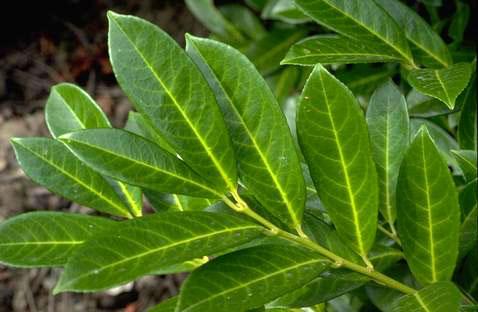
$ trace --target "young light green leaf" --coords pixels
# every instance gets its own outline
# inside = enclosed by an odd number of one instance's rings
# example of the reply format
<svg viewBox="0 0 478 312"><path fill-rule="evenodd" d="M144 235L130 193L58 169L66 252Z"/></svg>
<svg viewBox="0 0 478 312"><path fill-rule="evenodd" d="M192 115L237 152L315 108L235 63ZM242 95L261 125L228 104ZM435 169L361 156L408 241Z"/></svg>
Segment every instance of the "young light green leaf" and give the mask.
<svg viewBox="0 0 478 312"><path fill-rule="evenodd" d="M229 21L228 21L214 5L213 0L186 0L185 2L188 8L200 22L214 34L219 37L222 41L229 42L232 44L243 44L246 40L243 34Z"/></svg>
<svg viewBox="0 0 478 312"><path fill-rule="evenodd" d="M372 96L368 105L366 118L368 126L373 156L376 164L379 183L379 210L392 229L392 232L395 234L394 222L396 217L396 187L400 165L409 142L409 120L407 110L407 104L403 96L391 80L385 84L378 88Z"/></svg>
<svg viewBox="0 0 478 312"><path fill-rule="evenodd" d="M378 184L375 166L372 157L365 119L356 100L351 92L339 81L324 69L321 65L317 65L314 69L304 88L301 99L298 113L297 126L300 145L309 167L320 198L327 210L340 236L360 255L365 258L374 241L377 224L378 202Z"/></svg>
<svg viewBox="0 0 478 312"><path fill-rule="evenodd" d="M272 73L279 68L279 64L280 62L286 54L290 46L305 36L305 31L300 28L274 28L265 36L259 40L254 42L248 46L244 53L254 64L258 71L264 76Z"/></svg>
<svg viewBox="0 0 478 312"><path fill-rule="evenodd" d="M79 87L69 83L62 83L52 87L45 109L45 119L51 134L56 137L66 133L82 129L91 128L110 128L111 126L107 118L101 109L89 95Z"/></svg>
<svg viewBox="0 0 478 312"><path fill-rule="evenodd" d="M103 218L74 214L70 214L58 212L30 212L12 218L4 222L0 223L0 262L11 266L26 267L60 266L65 264L68 258L74 250L80 246L83 242L99 232L115 225L113 221Z"/></svg>
<svg viewBox="0 0 478 312"><path fill-rule="evenodd" d="M432 29L428 23L413 10L406 5L399 1L393 0L375 0L386 12L392 16L404 32L407 39L412 43L411 48L416 59L419 63L429 67L446 67L452 64L452 59L447 47L439 35Z"/></svg>
<svg viewBox="0 0 478 312"><path fill-rule="evenodd" d="M455 157L457 161L459 166L463 172L466 181L469 182L477 178L477 152L470 150L452 150L451 152Z"/></svg>
<svg viewBox="0 0 478 312"><path fill-rule="evenodd" d="M47 102L45 109L45 119L50 132L55 138L63 134L83 129L94 128L111 128L110 122L101 109L91 97L84 91L80 88L72 84L66 83L62 83L53 87ZM137 216L141 215L142 205L142 196L139 188L125 184L121 182L111 180L110 183L124 201L130 208L133 215Z"/></svg>
<svg viewBox="0 0 478 312"><path fill-rule="evenodd" d="M137 109L142 114L161 132L174 149L188 165L223 192L236 190L237 183L235 162L229 136L213 93L197 68L175 41L160 29L146 21L135 17L120 15L109 12L109 49L112 66L118 81Z"/></svg>
<svg viewBox="0 0 478 312"><path fill-rule="evenodd" d="M76 156L100 173L118 180L146 188L162 192L169 192L194 196L215 198L221 196L220 190L215 189L200 177L178 158L164 150L152 142L127 131L118 129L91 129L65 134L59 139L66 144Z"/></svg>
<svg viewBox="0 0 478 312"><path fill-rule="evenodd" d="M260 306L310 281L324 270L329 262L314 252L293 246L269 245L264 245L241 250L227 255L216 258L193 272L185 282L182 287L176 311L188 312L201 311L241 311Z"/></svg>
<svg viewBox="0 0 478 312"><path fill-rule="evenodd" d="M225 117L226 123L229 128L239 169L239 174L244 185L269 212L293 228L299 227L301 222L305 199L305 186L301 167L287 123L274 96L263 79L248 59L238 51L224 44L206 39L188 36L186 50L204 74L214 92Z"/></svg>
<svg viewBox="0 0 478 312"><path fill-rule="evenodd" d="M309 37L298 42L291 47L280 64L309 65L314 65L318 63L325 64L337 64L392 62L398 62L402 59L393 55L389 55L387 49L380 51L381 46L376 46L365 42L351 39L347 37L332 35L316 35L318 36Z"/></svg>
<svg viewBox="0 0 478 312"><path fill-rule="evenodd" d="M477 122L477 91L476 74L474 74L467 89L458 97L457 101L463 103L461 115L459 121L457 134L459 143L461 148L464 149L477 150L478 139Z"/></svg>
<svg viewBox="0 0 478 312"><path fill-rule="evenodd" d="M422 127L407 151L401 166L397 190L397 218L400 237L407 262L414 276L423 284L427 284L450 279L454 269L458 253L458 240L460 221L460 213L457 196L454 184L446 163L441 156L426 128Z"/></svg>
<svg viewBox="0 0 478 312"><path fill-rule="evenodd" d="M53 292L57 293L67 291L93 291L113 287L130 281L145 274L150 274L175 264L214 253L243 244L261 235L262 227L230 215L216 213L198 212L165 212L131 220L122 223L121 227L105 232L86 242L71 256L57 286Z"/></svg>
<svg viewBox="0 0 478 312"><path fill-rule="evenodd" d="M385 52L383 54L399 59L410 64L414 63L406 38L396 23L381 7L371 0L352 0L348 1L336 0L295 0L296 5L317 22L322 25L340 34L368 45L373 46L373 50Z"/></svg>
<svg viewBox="0 0 478 312"><path fill-rule="evenodd" d="M391 312L444 312L459 311L461 295L457 287L452 282L439 282L430 285L416 292L416 293L404 296L396 301L392 308Z"/></svg>
<svg viewBox="0 0 478 312"><path fill-rule="evenodd" d="M459 251L459 259L462 259L472 248L477 246L476 244L478 240L478 227L477 188L477 180L476 175L474 180L466 185L459 193L459 200L461 211L461 224L460 228Z"/></svg>
<svg viewBox="0 0 478 312"><path fill-rule="evenodd" d="M290 24L295 24L304 23L310 21L310 18L300 11L294 4L293 0L269 0L266 5L262 11L261 16L264 19L271 19L283 21Z"/></svg>
<svg viewBox="0 0 478 312"><path fill-rule="evenodd" d="M128 115L128 119L124 128L129 131L141 136L155 143L165 150L172 154L177 154L174 150L169 144L161 135L152 125L148 120L147 120L139 113L131 111Z"/></svg>
<svg viewBox="0 0 478 312"><path fill-rule="evenodd" d="M13 138L11 141L14 148L17 159L24 172L34 181L46 187L52 192L60 195L79 204L110 214L125 217L131 217L129 210L123 203L107 180L87 166L71 153L65 145L55 140L46 138Z"/></svg>
<svg viewBox="0 0 478 312"><path fill-rule="evenodd" d="M417 69L413 70L408 74L407 79L412 87L425 94L438 99L447 105L452 110L455 106L455 102L457 97L466 87L470 79L471 71L471 67L470 63L459 63L443 69Z"/></svg>

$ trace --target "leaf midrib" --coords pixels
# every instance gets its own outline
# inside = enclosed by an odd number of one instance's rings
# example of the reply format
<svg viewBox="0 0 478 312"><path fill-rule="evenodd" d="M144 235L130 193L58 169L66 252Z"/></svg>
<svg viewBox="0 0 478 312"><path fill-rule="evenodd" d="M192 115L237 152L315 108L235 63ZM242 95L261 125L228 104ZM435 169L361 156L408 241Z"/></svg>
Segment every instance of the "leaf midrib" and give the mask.
<svg viewBox="0 0 478 312"><path fill-rule="evenodd" d="M444 94L445 95L447 99L447 103L452 106L454 106L454 102L452 102L450 98L447 90L440 76L439 71L440 70L433 70L434 73L440 85L443 90Z"/></svg>
<svg viewBox="0 0 478 312"><path fill-rule="evenodd" d="M330 109L327 94L322 76L322 70L319 74L319 78L321 83L322 91L324 95L324 102L327 109L327 115L331 124L335 139L337 148L339 155L340 159L340 163L343 171L348 193L349 201L352 207L352 213L354 220L353 224L354 224L355 233L357 237L357 241L360 252L362 256L366 256L366 252L363 245L360 222L358 217L356 204L354 195L351 189L350 179L347 167L345 163L345 159L342 150L340 141Z"/></svg>
<svg viewBox="0 0 478 312"><path fill-rule="evenodd" d="M17 246L26 245L24 246L33 245L72 245L83 244L85 240L79 241L73 240L75 241L32 241L18 242L14 242L0 243L1 248L2 247Z"/></svg>
<svg viewBox="0 0 478 312"><path fill-rule="evenodd" d="M24 145L22 145L17 139L16 143L32 153L34 155L42 160L60 172L76 182L84 188L90 191L100 198L102 199L113 207L115 207L120 212L121 212L123 216L125 212L127 216L131 216L129 212L129 211L126 210L119 206L108 198L103 196L102 192L97 192L95 189L91 188L86 184L85 183L61 168L55 164L51 162L40 154L36 153L34 150L30 149Z"/></svg>
<svg viewBox="0 0 478 312"><path fill-rule="evenodd" d="M319 259L313 259L308 261L285 268L252 280L245 283L241 283L241 284L237 286L220 292L213 295L194 304L187 307L183 312L185 312L191 309L196 306L203 304L205 302L212 300L217 297L219 297L242 288L248 287L250 285L275 276L275 275L279 275L303 266L305 266L316 263L326 262L325 260ZM181 305L178 303L178 307Z"/></svg>
<svg viewBox="0 0 478 312"><path fill-rule="evenodd" d="M136 46L132 40L121 26L114 17L112 19L119 29L127 39L130 44L138 54L144 63L151 72L158 82L160 86L164 89L167 94L171 99L175 106L197 138L206 153L212 161L216 168L219 172L222 178L228 187L231 192L237 190L233 183L227 175L219 162L216 158L215 155L210 152L210 148L202 136L197 130L192 122L186 113L181 107L179 103L176 98L172 95L171 91L166 86L162 80L153 68L151 64L148 62L143 54Z"/></svg>
<svg viewBox="0 0 478 312"><path fill-rule="evenodd" d="M416 298L416 299L420 306L427 312L431 312L425 303L422 299L419 293L417 292L412 295Z"/></svg>
<svg viewBox="0 0 478 312"><path fill-rule="evenodd" d="M179 241L143 252L130 257L123 258L119 261L106 265L90 273L82 274L84 275L79 274L76 278L72 279L67 283L60 288L65 289L65 286L72 285L77 281L86 277L93 275L97 275L101 272L105 270L122 264L123 263L127 262L147 256L153 254L162 250L166 250L180 245L189 243L206 238L211 238L215 236L224 234L229 232L233 232L242 230L253 229L259 229L260 227L256 225L249 225L232 228L228 228L208 233Z"/></svg>

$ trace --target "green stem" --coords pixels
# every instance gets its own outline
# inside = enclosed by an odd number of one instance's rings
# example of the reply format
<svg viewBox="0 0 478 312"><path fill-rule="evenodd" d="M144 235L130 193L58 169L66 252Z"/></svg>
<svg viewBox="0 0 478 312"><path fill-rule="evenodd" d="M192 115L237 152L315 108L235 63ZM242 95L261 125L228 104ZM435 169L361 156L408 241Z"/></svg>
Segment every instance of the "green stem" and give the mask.
<svg viewBox="0 0 478 312"><path fill-rule="evenodd" d="M382 226L383 225L378 224L378 229L394 241L400 246L402 246L400 240L396 234L396 231L395 233L394 228L392 228L392 232L389 231Z"/></svg>
<svg viewBox="0 0 478 312"><path fill-rule="evenodd" d="M301 229L298 229L299 236L285 231L279 228L255 212L242 200L237 192L231 194L238 203L234 203L225 197L223 199L226 204L234 210L245 214L252 218L266 227L274 234L278 236L301 245L318 252L318 253L334 262L335 267L342 267L362 274L369 277L379 284L398 290L406 294L412 294L416 292L416 290L389 277L368 267L362 266L347 260L339 256L311 240L303 233Z"/></svg>

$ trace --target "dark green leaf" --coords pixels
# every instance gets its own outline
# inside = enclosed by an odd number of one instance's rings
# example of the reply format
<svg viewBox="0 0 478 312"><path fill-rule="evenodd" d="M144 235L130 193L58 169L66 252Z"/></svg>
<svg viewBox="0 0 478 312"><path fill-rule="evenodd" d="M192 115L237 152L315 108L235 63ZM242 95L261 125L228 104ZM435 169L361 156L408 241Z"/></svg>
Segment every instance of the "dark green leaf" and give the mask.
<svg viewBox="0 0 478 312"><path fill-rule="evenodd" d="M184 312L203 311L241 311L260 306L284 294L297 288L311 280L323 271L329 262L314 252L294 246L267 245L242 250L217 258L201 267L192 273L182 287L177 310Z"/></svg>
<svg viewBox="0 0 478 312"><path fill-rule="evenodd" d="M34 181L46 187L52 192L85 206L95 209L102 212L124 217L131 217L129 210L123 203L107 180L97 173L88 167L72 154L64 144L55 140L46 138L13 138L11 141L15 151L18 162L26 174Z"/></svg>
<svg viewBox="0 0 478 312"><path fill-rule="evenodd" d="M455 157L464 175L466 181L469 182L477 178L477 152L470 150L452 150L451 152Z"/></svg>
<svg viewBox="0 0 478 312"><path fill-rule="evenodd" d="M409 120L407 110L407 104L403 96L393 82L390 81L378 88L372 96L367 111L367 120L371 143L372 151L377 169L377 174L379 182L379 209L385 219L391 227L393 232L395 232L393 225L396 217L396 187L400 165L409 142Z"/></svg>
<svg viewBox="0 0 478 312"><path fill-rule="evenodd" d="M461 63L442 69L416 69L411 71L408 75L407 79L411 86L424 94L434 97L445 103L450 109L454 109L456 99L468 84L470 77L472 68L470 63Z"/></svg>
<svg viewBox="0 0 478 312"><path fill-rule="evenodd" d="M202 197L221 197L221 193L212 187L194 172L178 158L164 150L154 143L132 133L118 129L90 129L63 135L60 138L80 159L99 172L110 177L135 185L158 191Z"/></svg>
<svg viewBox="0 0 478 312"><path fill-rule="evenodd" d="M325 64L336 64L367 63L390 62L397 62L401 60L399 57L387 54L388 50L381 51L377 46L371 45L365 42L354 40L347 37L332 35L316 35L302 40L292 46L285 57L280 64L309 65L314 65L318 63Z"/></svg>
<svg viewBox="0 0 478 312"><path fill-rule="evenodd" d="M396 0L374 0L384 8L386 12L392 16L404 32L406 37L412 44L412 51L418 63L431 67L446 67L452 64L452 59L447 47L439 35L431 28L429 24L412 9L401 2Z"/></svg>
<svg viewBox="0 0 478 312"><path fill-rule="evenodd" d="M187 36L187 50L204 74L215 93L224 115L229 128L239 168L239 173L243 184L269 212L293 228L300 227L305 198L305 186L299 161L289 129L278 104L266 83L247 58L231 47L215 41Z"/></svg>
<svg viewBox="0 0 478 312"><path fill-rule="evenodd" d="M429 134L426 127L422 127L407 151L401 166L398 182L397 201L397 217L400 237L407 262L414 276L422 283L426 284L450 279L454 269L458 253L459 224L460 212L455 187L447 166Z"/></svg>
<svg viewBox="0 0 478 312"><path fill-rule="evenodd" d="M476 245L475 245L471 252L466 257L458 276L459 278L460 284L465 292L473 297L473 298L478 299L478 266L476 265L478 262L478 249Z"/></svg>
<svg viewBox="0 0 478 312"><path fill-rule="evenodd" d="M61 213L59 212L30 212L12 218L4 222L0 223L0 262L12 266L27 267L60 266L66 263L68 258L74 250L78 248L84 241L90 238L99 231L107 229L115 225L115 222L102 218L83 215Z"/></svg>
<svg viewBox="0 0 478 312"><path fill-rule="evenodd" d="M413 65L413 59L405 36L394 20L378 5L374 1L354 0L345 1L339 0L295 0L296 5L300 8L308 15L320 24L340 34L369 45L371 49L384 52L383 54L402 60Z"/></svg>
<svg viewBox="0 0 478 312"><path fill-rule="evenodd" d="M183 160L202 176L223 192L236 190L236 167L232 149L226 128L213 94L197 68L175 41L157 27L136 17L119 15L109 11L110 28L109 33L109 47L111 62L118 81L135 106L163 135Z"/></svg>
<svg viewBox="0 0 478 312"><path fill-rule="evenodd" d="M152 273L178 263L215 253L225 249L243 244L261 235L263 229L259 226L230 215L202 212L166 212L124 222L117 229L103 233L83 244L70 258L56 288L55 293L66 291L93 291L113 287L130 281L143 275Z"/></svg>
<svg viewBox="0 0 478 312"><path fill-rule="evenodd" d="M459 195L459 199L461 210L461 221L459 245L459 259L463 258L472 248L477 246L478 234L478 219L477 196L478 195L477 188L477 181L476 176L474 180L466 185L461 191Z"/></svg>
<svg viewBox="0 0 478 312"><path fill-rule="evenodd" d="M367 64L358 64L353 66L349 69L336 72L336 77L346 85L354 94L358 94L368 96L380 85L385 82L397 72L395 66L388 66L372 67Z"/></svg>
<svg viewBox="0 0 478 312"><path fill-rule="evenodd" d="M449 114L456 110L450 110L447 106L442 104L442 102L435 98L429 97L414 89L412 89L407 95L406 101L408 106L408 112L410 116L415 117L421 117L425 118L443 115Z"/></svg>
<svg viewBox="0 0 478 312"><path fill-rule="evenodd" d="M301 99L298 115L297 127L300 144L308 165L320 198L336 227L340 236L359 254L365 258L374 241L375 236L378 208L378 192L376 170L372 158L365 119L356 100L349 90L322 67L318 65L314 69L304 89Z"/></svg>
<svg viewBox="0 0 478 312"><path fill-rule="evenodd" d="M464 149L477 150L478 137L477 134L477 89L476 74L474 74L467 89L460 95L458 99L458 103L463 103L463 106L459 122L458 129L458 140L461 148Z"/></svg>
<svg viewBox="0 0 478 312"><path fill-rule="evenodd" d="M391 311L394 312L444 312L459 311L461 295L459 291L453 283L449 282L439 282L430 285L420 290L413 294L404 296L396 301Z"/></svg>
<svg viewBox="0 0 478 312"><path fill-rule="evenodd" d="M454 40L453 44L458 45L463 41L463 37L470 18L470 7L468 4L461 1L456 1L457 9L452 19L450 26L448 30L448 35Z"/></svg>

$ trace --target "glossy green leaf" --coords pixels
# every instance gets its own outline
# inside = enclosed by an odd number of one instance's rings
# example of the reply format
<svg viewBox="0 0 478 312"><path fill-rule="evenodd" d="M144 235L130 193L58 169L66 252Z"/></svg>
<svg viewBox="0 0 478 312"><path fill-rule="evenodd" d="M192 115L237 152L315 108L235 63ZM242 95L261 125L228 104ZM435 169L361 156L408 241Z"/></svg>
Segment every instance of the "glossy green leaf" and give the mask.
<svg viewBox="0 0 478 312"><path fill-rule="evenodd" d="M124 217L131 217L128 207L124 204L105 178L88 167L72 154L64 144L55 140L46 138L13 138L11 141L14 148L17 159L24 172L34 181L47 188L52 192L60 195L79 204L95 209L102 212Z"/></svg>
<svg viewBox="0 0 478 312"><path fill-rule="evenodd" d="M407 110L407 104L403 96L393 82L390 81L378 88L372 96L368 105L366 118L367 120L373 155L377 169L377 174L379 182L379 210L392 228L396 217L396 188L400 165L409 142L409 120Z"/></svg>
<svg viewBox="0 0 478 312"><path fill-rule="evenodd" d="M407 95L406 100L408 107L408 112L411 117L420 117L425 118L437 116L450 114L455 111L456 111L457 107L453 110L451 110L439 100L435 98L427 96L416 90L412 89Z"/></svg>
<svg viewBox="0 0 478 312"><path fill-rule="evenodd" d="M260 19L251 11L247 7L237 4L227 4L223 5L219 8L224 17L228 20L239 30L245 35L252 40L257 40L263 37L267 32L262 23Z"/></svg>
<svg viewBox="0 0 478 312"><path fill-rule="evenodd" d="M0 262L11 266L26 267L59 266L65 264L68 258L74 250L78 248L83 242L99 232L115 225L115 222L102 218L83 215L62 213L60 212L30 212L11 218L4 222L0 223Z"/></svg>
<svg viewBox="0 0 478 312"><path fill-rule="evenodd" d="M270 74L279 68L279 64L280 62L286 54L290 46L305 36L305 30L298 28L274 28L265 36L259 40L249 45L247 49L245 49L244 53L254 64L257 69L262 75L266 75Z"/></svg>
<svg viewBox="0 0 478 312"><path fill-rule="evenodd" d="M100 173L131 184L158 191L202 197L221 197L221 192L213 188L186 165L180 159L164 150L152 142L134 134L120 129L90 129L66 134L60 137L61 141L65 143L79 158Z"/></svg>
<svg viewBox="0 0 478 312"><path fill-rule="evenodd" d="M394 312L444 312L459 311L461 295L457 287L452 282L439 282L430 285L416 292L416 293L404 296L397 301L391 311Z"/></svg>
<svg viewBox="0 0 478 312"><path fill-rule="evenodd" d="M297 288L311 280L323 271L329 262L314 252L297 247L274 245L266 245L241 250L215 259L193 272L182 286L177 310L182 312L205 311L242 311L263 305L271 300Z"/></svg>
<svg viewBox="0 0 478 312"><path fill-rule="evenodd" d="M223 192L236 190L236 166L228 133L213 93L197 68L175 41L160 29L147 21L131 16L124 16L109 12L109 50L113 70L122 88L132 101L138 111L146 117L164 136L174 149L188 165Z"/></svg>
<svg viewBox="0 0 478 312"><path fill-rule="evenodd" d="M231 22L227 20L215 6L213 0L186 0L185 2L188 8L201 23L213 33L221 38L222 40L236 44L242 44L246 39L244 36Z"/></svg>
<svg viewBox="0 0 478 312"><path fill-rule="evenodd" d="M153 307L147 310L147 312L175 312L178 300L178 296L174 296L176 297L172 297Z"/></svg>
<svg viewBox="0 0 478 312"><path fill-rule="evenodd" d="M400 237L407 262L414 276L422 283L426 284L450 279L454 269L458 253L458 240L460 219L460 213L457 195L453 181L446 164L425 127L422 127L408 149L401 166L398 182L397 201L397 218Z"/></svg>
<svg viewBox="0 0 478 312"><path fill-rule="evenodd" d="M72 84L66 83L62 83L53 87L45 107L45 119L48 127L53 137L57 137L63 134L81 129L90 128L110 128L111 126L107 118L101 109L89 95L80 88Z"/></svg>
<svg viewBox="0 0 478 312"><path fill-rule="evenodd" d="M145 194L155 210L158 211L163 211L167 210L174 211L201 211L217 202L211 199L205 198L201 198L189 196L172 194L168 194L146 190Z"/></svg>
<svg viewBox="0 0 478 312"><path fill-rule="evenodd" d="M466 185L459 193L459 201L461 209L461 224L460 228L459 251L459 259L463 258L472 248L477 246L478 236L478 219L477 196L478 194L477 189L478 185L476 175L474 180Z"/></svg>
<svg viewBox="0 0 478 312"><path fill-rule="evenodd" d="M127 130L143 137L155 143L165 150L172 154L177 154L174 150L169 144L161 135L152 125L149 121L144 118L140 113L134 112L129 112L127 121L125 126L125 130Z"/></svg>
<svg viewBox="0 0 478 312"><path fill-rule="evenodd" d="M446 67L452 64L452 59L447 47L441 38L431 27L426 21L411 8L399 1L393 0L375 0L386 12L392 16L404 32L406 37L412 44L411 46L412 52L418 63L431 67Z"/></svg>
<svg viewBox="0 0 478 312"><path fill-rule="evenodd" d="M459 122L457 134L459 143L461 148L464 149L477 150L478 139L477 130L477 89L476 74L474 74L467 89L460 95L457 101L463 103L463 106Z"/></svg>
<svg viewBox="0 0 478 312"><path fill-rule="evenodd" d="M340 34L373 47L374 50L381 51L385 54L402 60L413 65L413 59L405 36L394 20L378 5L374 1L368 0L352 0L348 1L336 0L295 0L296 5L317 22L322 25Z"/></svg>
<svg viewBox="0 0 478 312"><path fill-rule="evenodd" d="M340 235L359 255L365 258L374 241L377 224L378 202L378 191L376 170L372 158L365 119L356 100L350 91L344 85L325 70L322 66L318 65L314 69L304 88L298 113L297 126L299 141L320 198L326 208Z"/></svg>
<svg viewBox="0 0 478 312"><path fill-rule="evenodd" d="M66 291L93 291L113 287L130 281L143 275L152 273L166 267L185 261L212 254L229 248L243 244L261 235L262 231L261 227L233 216L224 214L201 212L166 212L123 222L121 227L101 234L83 244L71 257L67 264L58 284L55 289L55 293Z"/></svg>
<svg viewBox="0 0 478 312"><path fill-rule="evenodd" d="M67 83L63 83L53 86L45 108L45 119L50 132L55 138L69 132L90 128L111 128L109 121L101 109L87 93L77 86ZM123 183L111 180L110 183L124 201L130 208L132 214L136 216L141 215L142 207L142 197L140 189Z"/></svg>
<svg viewBox="0 0 478 312"><path fill-rule="evenodd" d="M420 69L412 70L408 75L407 79L410 85L422 93L438 99L446 104L452 110L455 106L456 97L465 89L470 79L471 71L471 65L468 63L460 63L443 69Z"/></svg>
<svg viewBox="0 0 478 312"><path fill-rule="evenodd" d="M467 182L469 182L477 178L477 152L470 150L452 150L451 152L455 157L462 171Z"/></svg>
<svg viewBox="0 0 478 312"><path fill-rule="evenodd" d="M280 64L309 65L314 65L318 63L325 64L339 64L392 62L398 62L402 59L396 56L387 54L388 50L380 50L380 46L372 45L366 42L351 39L347 37L332 35L318 35L301 40L292 46L285 57Z"/></svg>
<svg viewBox="0 0 478 312"><path fill-rule="evenodd" d="M266 5L262 11L261 16L264 19L271 19L283 21L287 23L296 24L302 23L310 21L310 18L300 11L294 4L294 0L269 0Z"/></svg>
<svg viewBox="0 0 478 312"><path fill-rule="evenodd" d="M222 110L229 128L239 169L239 174L243 184L269 212L293 228L300 227L305 198L305 187L300 164L287 123L274 96L263 79L249 60L238 51L224 44L210 40L188 36L186 50L201 70L215 92L217 100Z"/></svg>

